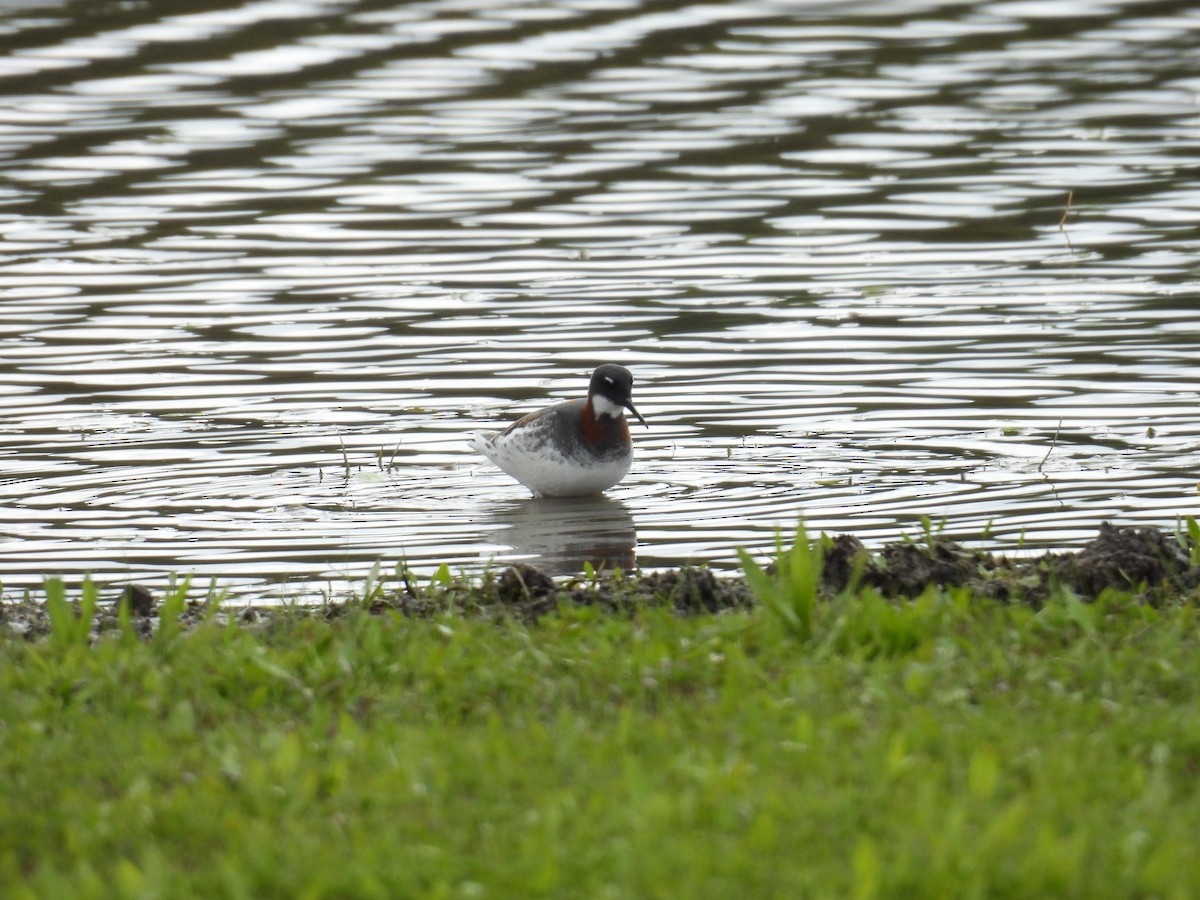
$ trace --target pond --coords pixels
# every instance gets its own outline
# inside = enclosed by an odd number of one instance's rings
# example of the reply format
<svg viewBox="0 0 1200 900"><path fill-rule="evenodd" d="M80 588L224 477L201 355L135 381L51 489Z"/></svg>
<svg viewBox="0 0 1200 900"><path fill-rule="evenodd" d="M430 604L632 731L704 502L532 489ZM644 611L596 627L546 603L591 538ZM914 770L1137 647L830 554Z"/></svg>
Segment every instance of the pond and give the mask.
<svg viewBox="0 0 1200 900"><path fill-rule="evenodd" d="M521 559L562 574L584 565L736 567L736 547L764 550L803 516L811 530L852 533L874 546L928 529L1008 552L1079 546L1105 521L1168 527L1197 512L1200 471L1200 187L1200 11L1187 2L768 2L702 3L301 0L152 2L6 2L0 14L0 575L7 596L55 574L162 586L173 572L251 599L313 599L354 586L376 565L471 572ZM647 429L634 425L635 462L626 480L595 501L538 500L470 450L466 437L585 390L589 371L603 361L629 366Z"/></svg>

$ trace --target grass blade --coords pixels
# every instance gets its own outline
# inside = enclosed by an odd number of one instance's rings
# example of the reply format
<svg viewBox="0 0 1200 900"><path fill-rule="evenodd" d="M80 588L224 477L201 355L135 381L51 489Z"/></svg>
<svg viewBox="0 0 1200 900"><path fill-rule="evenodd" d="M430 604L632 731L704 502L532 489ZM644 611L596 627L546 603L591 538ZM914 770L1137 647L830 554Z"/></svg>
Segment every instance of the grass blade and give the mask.
<svg viewBox="0 0 1200 900"><path fill-rule="evenodd" d="M73 641L75 626L75 614L66 598L66 589L63 580L59 577L46 578L43 584L47 611L50 621L50 630L51 641L58 646L69 646Z"/></svg>
<svg viewBox="0 0 1200 900"><path fill-rule="evenodd" d="M811 640L814 633L814 617L822 567L822 549L819 543L810 543L805 525L801 522L790 547L785 550L780 537L776 538L776 570L773 575L768 573L753 560L745 550L739 549L738 553L747 582L757 598L775 615L788 632L803 642Z"/></svg>

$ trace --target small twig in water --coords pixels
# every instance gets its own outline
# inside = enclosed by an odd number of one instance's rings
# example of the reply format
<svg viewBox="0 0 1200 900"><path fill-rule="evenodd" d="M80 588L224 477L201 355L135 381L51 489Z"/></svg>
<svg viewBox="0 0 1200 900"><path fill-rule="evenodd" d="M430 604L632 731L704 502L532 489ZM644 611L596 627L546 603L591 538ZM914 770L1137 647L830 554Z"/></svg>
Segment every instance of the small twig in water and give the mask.
<svg viewBox="0 0 1200 900"><path fill-rule="evenodd" d="M1061 429L1062 419L1060 418L1059 420L1049 448L1037 468L1038 473L1042 472L1043 468L1055 446Z"/></svg>
<svg viewBox="0 0 1200 900"><path fill-rule="evenodd" d="M346 447L339 430L337 434L342 453L346 479L349 480L351 473Z"/></svg>
<svg viewBox="0 0 1200 900"><path fill-rule="evenodd" d="M1073 256L1074 248L1069 235L1064 226L1072 209L1073 199L1073 189L1068 191L1065 208L1059 222L1058 227L1063 236L1069 251Z"/></svg>
<svg viewBox="0 0 1200 900"><path fill-rule="evenodd" d="M1073 198L1073 189L1068 191L1066 205L1058 226L1062 231L1072 208Z"/></svg>

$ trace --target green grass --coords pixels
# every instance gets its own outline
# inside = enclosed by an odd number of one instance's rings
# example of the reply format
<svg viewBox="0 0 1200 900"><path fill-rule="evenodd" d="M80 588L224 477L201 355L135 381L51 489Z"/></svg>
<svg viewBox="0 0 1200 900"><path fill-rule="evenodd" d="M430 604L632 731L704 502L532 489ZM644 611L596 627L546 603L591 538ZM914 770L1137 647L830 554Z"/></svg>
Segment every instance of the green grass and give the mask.
<svg viewBox="0 0 1200 900"><path fill-rule="evenodd" d="M1061 591L1040 611L934 592L900 605L864 591L828 601L798 600L806 626L770 609L688 619L653 609L629 618L586 607L565 609L534 624L450 615L420 620L353 610L333 621L286 616L261 633L211 622L146 639L114 635L90 646L59 604L51 640L0 640L0 897L269 897L1192 897L1199 891L1200 631L1193 607L1144 608L1112 594L1089 606Z"/></svg>
<svg viewBox="0 0 1200 900"><path fill-rule="evenodd" d="M770 610L793 637L802 642L811 640L821 578L823 541L811 542L802 522L789 549L785 548L778 534L776 540L775 574L769 575L746 550L739 549L739 558L748 581L760 603Z"/></svg>

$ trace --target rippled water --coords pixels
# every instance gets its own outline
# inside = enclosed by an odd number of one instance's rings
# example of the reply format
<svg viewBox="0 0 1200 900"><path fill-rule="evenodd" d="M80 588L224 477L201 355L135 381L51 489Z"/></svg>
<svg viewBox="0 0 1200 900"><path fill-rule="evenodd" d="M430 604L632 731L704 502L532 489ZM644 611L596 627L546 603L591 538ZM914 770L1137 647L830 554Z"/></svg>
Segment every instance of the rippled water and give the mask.
<svg viewBox="0 0 1200 900"><path fill-rule="evenodd" d="M590 560L650 567L697 561L731 567L737 544L763 548L803 512L812 527L881 541L919 532L923 515L953 536L1002 548L1078 546L1103 519L1168 527L1197 510L1200 256L1200 11L1183 2L638 3L582 0L545 5L488 0L387 4L350 0L138 3L6 2L0 14L0 572L7 595L52 573L162 584L168 572L191 573L248 596L312 597L403 559L421 573L527 558L560 572ZM538 501L469 451L463 436L581 391L599 361L628 364L650 431L636 427L637 459L627 480L598 501Z"/></svg>

